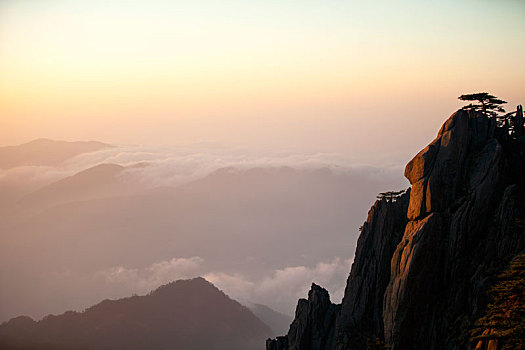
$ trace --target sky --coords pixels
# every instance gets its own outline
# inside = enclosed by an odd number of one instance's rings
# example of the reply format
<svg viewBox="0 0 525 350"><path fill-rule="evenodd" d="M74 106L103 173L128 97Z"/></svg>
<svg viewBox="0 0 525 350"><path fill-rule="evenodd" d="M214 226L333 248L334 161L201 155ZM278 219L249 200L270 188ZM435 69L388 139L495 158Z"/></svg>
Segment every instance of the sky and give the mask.
<svg viewBox="0 0 525 350"><path fill-rule="evenodd" d="M461 104L456 97L463 93L488 91L508 101L510 108L525 101L525 91L521 85L525 79L525 2L517 0L487 1L311 1L236 1L232 0L174 1L71 1L61 0L17 1L1 0L0 9L0 145L18 144L42 137L67 140L95 140L123 144L170 145L213 142L249 148L301 152L333 152L378 164L392 158L395 162L405 162L419 149L431 140L442 123Z"/></svg>

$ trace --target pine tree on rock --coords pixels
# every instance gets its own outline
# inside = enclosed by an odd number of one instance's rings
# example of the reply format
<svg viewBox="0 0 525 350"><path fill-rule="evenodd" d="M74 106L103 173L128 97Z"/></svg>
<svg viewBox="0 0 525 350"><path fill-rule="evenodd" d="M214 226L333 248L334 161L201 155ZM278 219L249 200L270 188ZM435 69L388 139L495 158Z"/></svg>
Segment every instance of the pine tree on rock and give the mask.
<svg viewBox="0 0 525 350"><path fill-rule="evenodd" d="M496 97L486 92L480 92L482 93L464 94L457 98L463 101L476 101L480 104L470 104L462 108L468 110L473 110L480 111L489 116L496 117L498 116L498 113L505 113L505 109L500 106L507 102Z"/></svg>

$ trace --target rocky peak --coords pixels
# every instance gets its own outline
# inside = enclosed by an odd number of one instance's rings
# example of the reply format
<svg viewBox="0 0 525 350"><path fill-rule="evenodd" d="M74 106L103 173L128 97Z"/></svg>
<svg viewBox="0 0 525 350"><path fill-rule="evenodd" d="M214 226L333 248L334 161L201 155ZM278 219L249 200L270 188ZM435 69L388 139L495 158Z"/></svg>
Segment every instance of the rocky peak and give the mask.
<svg viewBox="0 0 525 350"><path fill-rule="evenodd" d="M503 262L523 248L523 242L518 239L514 248L498 254L494 234L504 226L498 207L503 205L505 191L516 186L510 169L523 168L523 159L514 162L515 155L512 149L502 146L508 142L495 137L496 120L478 112L460 110L451 116L444 124L435 140L410 161L404 173L413 186L407 215L409 220L403 236L391 259L391 278L384 295L383 317L385 342L395 349L412 349L416 343L428 349L459 346L468 343L465 324L461 332L451 327L462 322L473 323L481 303L485 303L486 271L481 271L479 267L501 268ZM511 234L510 229L506 229L504 236Z"/></svg>
<svg viewBox="0 0 525 350"><path fill-rule="evenodd" d="M407 215L410 220L422 217L432 212L442 211L465 192L464 183L468 178L466 163L469 157L484 147L491 140L491 149L498 148L498 142L494 138L495 118L488 118L480 112L460 110L455 113L444 123L436 138L410 161L405 168L405 176L410 182L412 186L412 193Z"/></svg>
<svg viewBox="0 0 525 350"><path fill-rule="evenodd" d="M267 342L267 349L274 350L282 350L286 349L301 350L325 350L332 349L333 345L333 336L335 328L335 321L339 308L336 304L331 303L328 291L312 282L311 290L308 293L308 300L304 299L299 299L296 309L295 318L291 325L287 336L278 338L274 340L269 339Z"/></svg>
<svg viewBox="0 0 525 350"><path fill-rule="evenodd" d="M487 291L497 275L513 257L525 250L525 211L524 199L525 189L525 140L521 129L511 133L491 117L477 111L458 110L444 123L436 138L406 165L405 175L413 186L409 192L396 199L377 201L371 209L360 236L340 311L335 316L335 330L317 327L315 331L311 325L329 324L324 313L313 312L311 297L319 294L312 290L308 300L299 301L296 317L287 336L267 342L269 350L294 349L366 349L370 346L386 346L392 349L471 349L469 330L484 311L488 302ZM321 339L316 334L323 334L325 347L305 347L297 344L313 344L311 339ZM519 108L517 115L522 118ZM279 342L279 347L271 347Z"/></svg>

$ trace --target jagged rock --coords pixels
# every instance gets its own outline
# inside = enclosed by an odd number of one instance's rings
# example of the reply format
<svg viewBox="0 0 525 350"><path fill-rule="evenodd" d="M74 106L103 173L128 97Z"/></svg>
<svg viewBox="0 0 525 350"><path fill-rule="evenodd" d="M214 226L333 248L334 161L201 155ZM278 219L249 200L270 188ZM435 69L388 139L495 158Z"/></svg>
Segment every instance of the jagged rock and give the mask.
<svg viewBox="0 0 525 350"><path fill-rule="evenodd" d="M388 201L384 199L376 202L369 211L367 219L363 226L362 232L358 240L354 262L347 282L340 315L337 320L335 349L359 349L365 346L368 339L372 339L383 333L382 307L383 303L383 295L390 279L390 259L403 234L407 221L405 214L407 210L410 194L410 190L395 201Z"/></svg>
<svg viewBox="0 0 525 350"><path fill-rule="evenodd" d="M374 204L361 234L340 311L336 318L333 347L328 349L367 349L367 341L383 343L392 350L419 349L471 349L469 330L483 312L488 302L487 291L497 275L515 255L525 251L525 139L508 134L490 118L479 112L458 110L444 124L435 139L406 165L405 175L413 185L410 193L393 202L381 201ZM307 344L312 334L304 326L324 322L325 318L308 311L308 302L304 301L298 307L294 331L280 341L292 344ZM323 334L331 333L323 327Z"/></svg>
<svg viewBox="0 0 525 350"><path fill-rule="evenodd" d="M335 349L360 349L366 346L367 339L383 333L382 308L383 300L382 296L390 278L390 259L403 234L407 220L405 214L407 210L410 193L409 190L394 201L390 201L384 198L375 202L369 212L358 241L355 257L351 273L347 281L354 281L347 284L336 327L335 333L329 335ZM293 330L291 334L267 341L267 350L287 350L289 338L297 339L297 333ZM304 324L308 321L307 300L301 299L297 307L295 323L291 326L296 328L295 324Z"/></svg>
<svg viewBox="0 0 525 350"><path fill-rule="evenodd" d="M328 292L323 288L313 283L308 294L308 300L300 299L296 308L295 318L286 337L279 337L274 340L267 339L266 348L270 350L328 350L333 348L333 336L335 328L335 320L339 310L339 306L331 303Z"/></svg>
<svg viewBox="0 0 525 350"><path fill-rule="evenodd" d="M286 336L279 336L274 339L267 339L266 342L266 349L269 350L288 350L288 337Z"/></svg>

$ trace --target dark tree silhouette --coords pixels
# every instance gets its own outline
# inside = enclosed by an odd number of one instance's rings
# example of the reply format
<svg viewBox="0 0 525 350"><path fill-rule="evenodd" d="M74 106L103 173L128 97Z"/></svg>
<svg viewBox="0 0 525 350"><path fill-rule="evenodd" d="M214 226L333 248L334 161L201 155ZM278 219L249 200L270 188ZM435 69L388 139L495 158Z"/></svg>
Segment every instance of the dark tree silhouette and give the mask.
<svg viewBox="0 0 525 350"><path fill-rule="evenodd" d="M509 134L516 139L520 139L525 133L524 124L523 109L521 105L518 105L516 111L497 116L497 125L505 130Z"/></svg>
<svg viewBox="0 0 525 350"><path fill-rule="evenodd" d="M470 104L462 108L468 110L473 110L480 111L487 115L494 117L498 116L498 113L505 113L505 109L500 106L508 102L499 99L492 95L486 92L480 92L482 93L464 94L457 98L463 101L476 101L480 104Z"/></svg>
<svg viewBox="0 0 525 350"><path fill-rule="evenodd" d="M512 113L511 114L508 118L510 121L510 125L512 134L518 138L524 135L525 135L525 123L523 113L523 107L519 104L516 111Z"/></svg>
<svg viewBox="0 0 525 350"><path fill-rule="evenodd" d="M406 192L406 190L402 190L400 191L393 191L383 192L379 194L376 198L379 200L385 199L389 201L393 201L397 200L400 196Z"/></svg>

